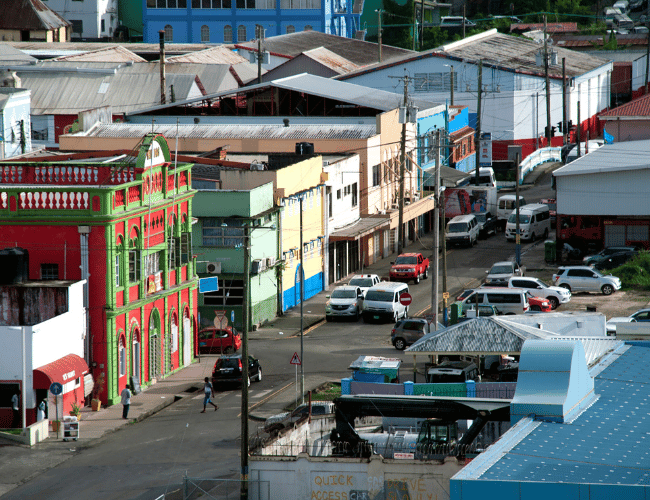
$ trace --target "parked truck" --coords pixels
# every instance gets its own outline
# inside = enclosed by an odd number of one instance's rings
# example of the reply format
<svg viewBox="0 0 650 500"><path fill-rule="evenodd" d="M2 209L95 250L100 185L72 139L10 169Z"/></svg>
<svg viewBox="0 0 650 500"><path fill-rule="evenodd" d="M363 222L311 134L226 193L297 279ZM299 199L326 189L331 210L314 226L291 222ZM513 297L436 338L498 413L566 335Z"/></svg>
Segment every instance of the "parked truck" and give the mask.
<svg viewBox="0 0 650 500"><path fill-rule="evenodd" d="M497 213L497 188L493 186L476 186L469 185L458 188L448 188L444 191L445 195L445 218L450 219L456 216L479 212L489 212L493 215Z"/></svg>

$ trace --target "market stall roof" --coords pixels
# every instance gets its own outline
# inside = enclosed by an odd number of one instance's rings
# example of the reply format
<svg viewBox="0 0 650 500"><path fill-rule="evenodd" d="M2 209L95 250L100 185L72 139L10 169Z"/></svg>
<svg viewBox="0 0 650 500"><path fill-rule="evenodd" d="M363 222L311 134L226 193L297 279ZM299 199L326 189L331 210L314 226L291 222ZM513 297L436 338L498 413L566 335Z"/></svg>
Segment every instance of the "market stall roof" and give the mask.
<svg viewBox="0 0 650 500"><path fill-rule="evenodd" d="M349 369L356 370L363 373L382 374L387 376L391 379L397 378L399 374L399 370L401 363L401 359L397 358L388 358L372 356L361 356L349 365Z"/></svg>
<svg viewBox="0 0 650 500"><path fill-rule="evenodd" d="M90 370L88 366L83 358L75 354L69 354L57 360L33 370L33 385L34 389L49 389L52 383L57 382L64 385L81 377Z"/></svg>

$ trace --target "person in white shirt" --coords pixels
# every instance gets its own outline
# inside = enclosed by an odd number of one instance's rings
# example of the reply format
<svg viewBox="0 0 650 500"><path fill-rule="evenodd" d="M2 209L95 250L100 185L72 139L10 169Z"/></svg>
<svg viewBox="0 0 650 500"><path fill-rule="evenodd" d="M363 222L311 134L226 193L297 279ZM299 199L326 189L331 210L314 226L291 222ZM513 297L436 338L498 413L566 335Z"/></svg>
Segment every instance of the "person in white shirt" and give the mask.
<svg viewBox="0 0 650 500"><path fill-rule="evenodd" d="M205 412L208 403L212 405L217 412L218 406L214 404L211 400L214 394L213 386L208 377L205 377L204 382L204 396L203 409L201 413Z"/></svg>
<svg viewBox="0 0 650 500"><path fill-rule="evenodd" d="M127 385L122 391L121 394L121 402L123 406L122 418L124 419L128 419L128 415L130 404L130 400L132 395L130 390L129 389Z"/></svg>

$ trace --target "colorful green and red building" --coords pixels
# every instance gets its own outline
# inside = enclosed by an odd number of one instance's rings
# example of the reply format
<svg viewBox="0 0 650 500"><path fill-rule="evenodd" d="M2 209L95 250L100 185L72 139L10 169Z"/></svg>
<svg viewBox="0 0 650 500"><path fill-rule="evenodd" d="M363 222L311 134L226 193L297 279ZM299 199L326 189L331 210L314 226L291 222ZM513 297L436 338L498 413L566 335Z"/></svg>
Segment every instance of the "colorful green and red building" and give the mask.
<svg viewBox="0 0 650 500"><path fill-rule="evenodd" d="M106 405L118 402L121 390L133 381L145 387L192 362L195 352L197 324L197 279L191 241L192 211L191 164L171 162L167 140L161 135L150 134L145 136L139 146L128 154L97 153L0 162L0 248L19 246L27 250L29 257L29 280L86 280L84 301L87 317L86 343L84 356L96 379L102 371L106 376L101 398Z"/></svg>

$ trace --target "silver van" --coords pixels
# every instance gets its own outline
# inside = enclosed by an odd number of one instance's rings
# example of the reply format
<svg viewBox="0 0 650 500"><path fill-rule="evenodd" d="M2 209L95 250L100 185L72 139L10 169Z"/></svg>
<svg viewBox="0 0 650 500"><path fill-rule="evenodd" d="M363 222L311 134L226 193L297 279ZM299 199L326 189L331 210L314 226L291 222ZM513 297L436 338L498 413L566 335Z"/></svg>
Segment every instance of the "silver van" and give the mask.
<svg viewBox="0 0 650 500"><path fill-rule="evenodd" d="M493 305L499 313L505 315L522 314L529 310L530 307L527 298L527 291L522 289L497 287L491 288L487 287L483 287L478 289L461 301L463 315L470 309L474 308L477 303L477 295L478 297L478 305Z"/></svg>
<svg viewBox="0 0 650 500"><path fill-rule="evenodd" d="M476 216L472 214L460 215L453 218L447 224L446 236L445 236L447 244L462 245L470 247L474 245L478 240L480 228Z"/></svg>
<svg viewBox="0 0 650 500"><path fill-rule="evenodd" d="M400 296L405 293L409 292L408 284L398 282L381 282L376 285L372 286L366 293L363 303L363 310L362 315L364 322L377 321L381 320L397 322L398 319L407 317L408 311L408 306L405 306L400 303Z"/></svg>
<svg viewBox="0 0 650 500"><path fill-rule="evenodd" d="M549 205L537 203L538 204L529 204L519 208L519 219L520 235L521 239L533 241L538 237L547 238L551 228ZM516 240L516 223L517 219L516 214L513 210L507 222L505 235L507 240Z"/></svg>
<svg viewBox="0 0 650 500"><path fill-rule="evenodd" d="M497 216L498 222L504 230L508 219L512 211L516 209L516 195L504 195L498 198L497 205ZM520 195L519 198L519 206L521 207L527 203L524 197Z"/></svg>

